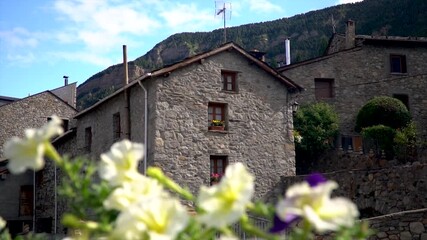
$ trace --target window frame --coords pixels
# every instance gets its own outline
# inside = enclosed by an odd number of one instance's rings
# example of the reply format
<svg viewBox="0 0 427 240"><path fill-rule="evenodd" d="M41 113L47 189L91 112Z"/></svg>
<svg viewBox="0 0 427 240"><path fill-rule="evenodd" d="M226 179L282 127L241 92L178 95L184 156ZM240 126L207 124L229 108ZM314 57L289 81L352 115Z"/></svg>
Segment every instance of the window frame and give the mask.
<svg viewBox="0 0 427 240"><path fill-rule="evenodd" d="M226 155L210 155L210 167L209 165L210 171L210 184L213 185L214 183L211 178L213 174L220 174L220 179L225 173L225 171L227 167L229 164L228 156Z"/></svg>
<svg viewBox="0 0 427 240"><path fill-rule="evenodd" d="M224 122L224 131L227 127L226 116L227 108L227 104L224 103L210 102L208 104L208 112L207 110L208 116L208 130L211 126L212 120L219 120ZM220 109L220 111L218 114L217 110Z"/></svg>
<svg viewBox="0 0 427 240"><path fill-rule="evenodd" d="M22 185L20 186L19 199L19 216L32 216L33 214L33 208L34 186L32 185Z"/></svg>
<svg viewBox="0 0 427 240"><path fill-rule="evenodd" d="M226 70L221 70L222 88L223 91L232 92L238 92L237 79L238 72L234 71ZM231 77L231 83L230 80L229 82L227 77ZM229 84L231 84L230 87L232 88L229 88Z"/></svg>
<svg viewBox="0 0 427 240"><path fill-rule="evenodd" d="M406 55L400 54L390 54L389 60L390 64L390 73L393 74L406 74L407 72L407 66ZM397 59L399 62L399 71L396 71L395 66L393 59Z"/></svg>
<svg viewBox="0 0 427 240"><path fill-rule="evenodd" d="M117 112L113 114L113 125L112 123L113 129L113 141L117 141L117 140L121 139L121 123L120 112Z"/></svg>
<svg viewBox="0 0 427 240"><path fill-rule="evenodd" d="M316 100L331 99L335 98L334 86L335 82L334 78L315 78L314 81L314 86L315 84L314 91L315 98ZM328 85L328 96L324 96L325 94L325 92L319 91L324 88L319 88L317 85L321 83L327 83Z"/></svg>
<svg viewBox="0 0 427 240"><path fill-rule="evenodd" d="M92 145L92 136L93 138L92 128L90 127L86 127L85 130L85 147L84 147L87 151L91 151Z"/></svg>

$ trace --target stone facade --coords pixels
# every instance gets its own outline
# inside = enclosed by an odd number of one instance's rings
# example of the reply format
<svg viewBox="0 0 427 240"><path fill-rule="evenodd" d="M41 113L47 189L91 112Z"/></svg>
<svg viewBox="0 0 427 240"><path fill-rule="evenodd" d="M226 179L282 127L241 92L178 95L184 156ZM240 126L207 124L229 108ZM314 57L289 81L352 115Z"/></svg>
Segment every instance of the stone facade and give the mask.
<svg viewBox="0 0 427 240"><path fill-rule="evenodd" d="M331 41L329 48L330 54L317 58L283 67L279 69L282 74L292 79L307 90L300 95L298 101L302 104L318 101L316 93L315 79L328 79L332 81L332 96L321 100L333 105L340 118L340 130L342 135L357 135L354 130L357 113L366 102L374 97L383 95L392 97L396 94L407 96L409 109L419 129L421 136L427 137L427 131L424 127L427 123L427 100L424 89L427 84L427 64L425 60L427 56L427 41L402 38L375 38L364 36L356 36L355 43L352 48L344 49L334 45L345 44L343 40ZM406 57L406 73L391 73L390 55L397 55Z"/></svg>
<svg viewBox="0 0 427 240"><path fill-rule="evenodd" d="M46 123L49 117L55 114L61 118L69 120L76 114L76 110L51 92L48 91L30 96L26 98L15 101L0 107L0 121L2 124L0 130L0 160L4 159L3 152L3 146L5 142L14 136L23 137L25 128L36 128L40 127ZM22 231L22 223L27 223L33 230L33 215L22 215L20 212L20 204L22 197L21 186L33 188L35 176L31 170L19 175L12 175L6 172L2 171L5 175L6 179L0 181L0 188L2 192L0 199L0 215L8 221L12 233L15 234ZM29 206L34 213L33 199L27 199L28 203L33 203ZM32 198L34 192L31 190L31 196L26 194L25 198ZM45 200L49 201L54 194ZM2 162L0 169L4 167Z"/></svg>
<svg viewBox="0 0 427 240"><path fill-rule="evenodd" d="M171 177L179 183L196 192L201 184L210 185L210 156L222 156L227 158L228 163L239 162L245 163L256 177L256 198L268 197L271 189L280 182L280 176L295 176L294 148L292 130L291 96L289 83L265 64L233 44L229 44L225 47L202 54L144 76L101 102L77 115L76 150L72 155L85 153L93 159L99 158L99 154L108 151L113 142L113 114L120 113L121 124L125 132L126 106L124 92L128 90L130 115L129 124L131 141L144 142L144 113L145 95L140 83L147 89L148 126L147 131L147 166L159 166ZM208 130L208 103L220 103L226 106L226 130L218 132ZM238 91L234 92L221 90L221 70L233 71L237 73ZM89 152L86 146L85 133L89 127L92 132L93 141ZM145 171L141 163L140 170ZM126 136L124 131L121 138Z"/></svg>
<svg viewBox="0 0 427 240"><path fill-rule="evenodd" d="M46 123L48 118L54 114L64 119L70 119L78 112L72 107L50 92L46 91L11 103L0 107L0 120L2 124L0 130L0 159L3 159L3 146L6 141L14 136L22 137L24 134L24 129L29 128L36 128L40 127Z"/></svg>
<svg viewBox="0 0 427 240"><path fill-rule="evenodd" d="M210 155L227 156L229 163L242 162L247 165L256 178L256 197L264 197L272 187L277 184L281 176L290 176L295 174L294 161L294 150L290 129L292 125L292 115L289 110L288 93L282 83L269 76L261 69L249 64L247 59L241 57L240 53L232 51L222 53L208 58L201 64L196 64L174 71L166 78L160 78L156 79L157 88L154 126L155 126L154 164L166 170L168 174L182 184L187 186L194 191L202 184L209 185L210 181ZM227 104L226 131L221 133L208 131L208 106L210 102ZM238 72L238 93L221 91L221 73L223 69Z"/></svg>
<svg viewBox="0 0 427 240"><path fill-rule="evenodd" d="M368 239L377 239L392 240L396 239L405 240L427 240L427 209L425 208L417 210L410 211L406 211L373 218L365 219L368 221L371 228L376 230L376 233Z"/></svg>
<svg viewBox="0 0 427 240"><path fill-rule="evenodd" d="M361 212L363 218L384 215L397 212L425 208L427 205L427 164L415 163L410 165L396 166L386 168L368 169L356 169L349 171L348 170L324 173L327 178L337 181L340 187L334 193L340 196L344 196L350 198L358 207ZM291 184L305 180L306 176L302 175L295 177L283 177L282 194Z"/></svg>

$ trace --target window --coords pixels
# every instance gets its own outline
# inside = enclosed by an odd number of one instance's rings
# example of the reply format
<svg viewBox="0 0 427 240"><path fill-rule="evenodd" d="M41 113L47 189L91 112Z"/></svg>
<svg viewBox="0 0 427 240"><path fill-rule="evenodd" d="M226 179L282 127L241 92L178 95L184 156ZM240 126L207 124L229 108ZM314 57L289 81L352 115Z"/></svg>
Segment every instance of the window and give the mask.
<svg viewBox="0 0 427 240"><path fill-rule="evenodd" d="M216 180L211 177L215 175L216 175L220 178L224 175L225 171L226 166L227 168L228 162L227 156L210 156L210 171L211 181L211 185L215 182L216 182L220 179Z"/></svg>
<svg viewBox="0 0 427 240"><path fill-rule="evenodd" d="M222 126L225 127L225 120L226 104L218 103L209 103L208 108L208 126L211 127L213 120L218 120L222 122Z"/></svg>
<svg viewBox="0 0 427 240"><path fill-rule="evenodd" d="M237 91L237 72L230 71L226 71L222 70L221 73L223 84L223 88L221 89L228 91Z"/></svg>
<svg viewBox="0 0 427 240"><path fill-rule="evenodd" d="M87 127L86 129L85 127L85 147L87 151L90 151L91 150L92 140L92 131L91 127Z"/></svg>
<svg viewBox="0 0 427 240"><path fill-rule="evenodd" d="M334 97L333 90L334 79L318 78L316 78L315 81L315 95L316 99L325 99L332 98Z"/></svg>
<svg viewBox="0 0 427 240"><path fill-rule="evenodd" d="M404 55L392 55L394 54L390 55L390 72L393 73L407 73L406 64L406 56Z"/></svg>
<svg viewBox="0 0 427 240"><path fill-rule="evenodd" d="M19 216L31 216L33 213L33 185L24 185L20 187L19 204Z"/></svg>
<svg viewBox="0 0 427 240"><path fill-rule="evenodd" d="M409 98L407 94L393 94L393 98L395 98L399 100L405 105L408 110L409 110Z"/></svg>
<svg viewBox="0 0 427 240"><path fill-rule="evenodd" d="M120 117L120 112L116 112L118 113L113 114L113 140L116 141L119 139L120 139L121 135Z"/></svg>

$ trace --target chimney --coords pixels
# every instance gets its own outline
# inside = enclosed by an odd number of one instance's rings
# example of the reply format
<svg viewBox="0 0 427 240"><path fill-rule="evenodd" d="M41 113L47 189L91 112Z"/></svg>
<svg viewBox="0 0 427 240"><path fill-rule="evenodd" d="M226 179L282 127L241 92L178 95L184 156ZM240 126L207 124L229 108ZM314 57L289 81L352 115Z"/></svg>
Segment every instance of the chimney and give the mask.
<svg viewBox="0 0 427 240"><path fill-rule="evenodd" d="M347 49L355 47L355 22L351 20L348 20L347 23L346 27L345 40L345 48Z"/></svg>
<svg viewBox="0 0 427 240"><path fill-rule="evenodd" d="M288 37L285 41L285 65L289 65L291 63L290 50L290 40Z"/></svg>
<svg viewBox="0 0 427 240"><path fill-rule="evenodd" d="M127 54L127 46L125 45L123 45L123 57L124 73L124 85L126 86L129 82L128 71Z"/></svg>
<svg viewBox="0 0 427 240"><path fill-rule="evenodd" d="M64 86L67 86L68 84L68 78L70 77L66 76L63 76L64 80Z"/></svg>

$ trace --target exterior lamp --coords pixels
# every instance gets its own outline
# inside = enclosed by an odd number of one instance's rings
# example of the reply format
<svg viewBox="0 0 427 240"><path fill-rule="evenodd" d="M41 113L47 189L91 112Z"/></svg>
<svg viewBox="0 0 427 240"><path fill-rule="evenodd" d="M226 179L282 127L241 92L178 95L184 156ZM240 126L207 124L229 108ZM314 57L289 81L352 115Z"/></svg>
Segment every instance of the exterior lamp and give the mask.
<svg viewBox="0 0 427 240"><path fill-rule="evenodd" d="M297 101L293 101L295 102L292 104L292 113L295 115L298 109L299 105Z"/></svg>

